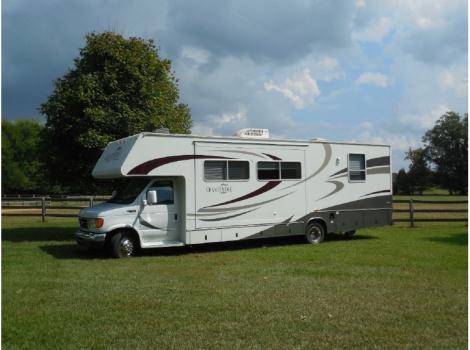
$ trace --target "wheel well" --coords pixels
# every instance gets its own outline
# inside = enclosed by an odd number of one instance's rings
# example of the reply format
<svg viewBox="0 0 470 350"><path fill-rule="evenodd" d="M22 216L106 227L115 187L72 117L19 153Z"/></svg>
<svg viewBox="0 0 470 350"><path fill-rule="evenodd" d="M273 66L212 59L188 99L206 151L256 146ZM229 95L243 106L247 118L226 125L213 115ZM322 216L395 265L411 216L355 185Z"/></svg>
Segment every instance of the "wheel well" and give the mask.
<svg viewBox="0 0 470 350"><path fill-rule="evenodd" d="M111 231L106 235L106 244L109 243L112 237L119 232L124 232L130 235L138 245L139 247L141 246L140 241L140 239L138 234L134 229L125 227L123 228L118 228Z"/></svg>
<svg viewBox="0 0 470 350"><path fill-rule="evenodd" d="M328 232L328 230L326 222L321 218L312 218L307 222L307 226L311 224L312 223L319 223L323 228L326 235Z"/></svg>

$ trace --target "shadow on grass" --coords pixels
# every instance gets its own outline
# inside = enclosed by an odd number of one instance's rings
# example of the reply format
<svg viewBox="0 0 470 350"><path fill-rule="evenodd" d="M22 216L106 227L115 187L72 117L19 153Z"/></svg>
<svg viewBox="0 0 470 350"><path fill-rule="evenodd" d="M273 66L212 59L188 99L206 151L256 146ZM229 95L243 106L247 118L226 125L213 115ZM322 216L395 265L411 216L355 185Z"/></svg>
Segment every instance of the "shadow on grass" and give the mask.
<svg viewBox="0 0 470 350"><path fill-rule="evenodd" d="M79 259L86 260L101 259L105 259L109 258L109 254L104 250L89 250L76 244L75 242L70 244L63 244L45 245L40 247L41 250L57 259Z"/></svg>
<svg viewBox="0 0 470 350"><path fill-rule="evenodd" d="M307 244L303 236L295 236L291 237L280 237L228 242L211 243L194 245L190 245L179 247L146 249L140 250L138 256L175 256L199 253L207 253L231 251L251 249L275 247L285 246L302 245ZM52 245L46 245L40 247L43 251L58 259L102 259L110 256L106 251L90 251L75 244L56 244ZM328 240L321 244L333 244L340 241L357 241L362 240L377 239L376 237L363 235L359 235L348 238L342 235L335 235L333 234L328 236Z"/></svg>
<svg viewBox="0 0 470 350"><path fill-rule="evenodd" d="M24 242L28 241L32 242L45 241L66 241L73 240L73 234L75 229L71 228L57 227L46 227L28 227L6 228L2 230L2 241L19 242Z"/></svg>
<svg viewBox="0 0 470 350"><path fill-rule="evenodd" d="M464 233L460 233L454 234L448 236L444 236L424 238L426 240L434 242L439 243L454 245L467 246L468 244L468 235L465 231Z"/></svg>

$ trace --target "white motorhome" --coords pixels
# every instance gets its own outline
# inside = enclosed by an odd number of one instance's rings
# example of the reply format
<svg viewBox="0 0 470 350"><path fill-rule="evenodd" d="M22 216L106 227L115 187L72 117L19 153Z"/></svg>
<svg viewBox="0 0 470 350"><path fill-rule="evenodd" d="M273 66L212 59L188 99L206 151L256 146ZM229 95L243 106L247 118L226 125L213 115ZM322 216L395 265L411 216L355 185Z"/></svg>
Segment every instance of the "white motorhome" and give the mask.
<svg viewBox="0 0 470 350"><path fill-rule="evenodd" d="M320 139L308 140L271 140L266 129L244 129L234 137L212 137L145 132L109 143L95 166L92 175L98 179L121 179L121 184L110 201L80 211L79 218L80 228L76 235L77 243L89 246L108 246L115 257L131 256L140 248L168 247L279 236L304 235L310 243L321 243L329 232L351 235L359 228L392 224L392 203L391 146L341 142L332 142Z"/></svg>

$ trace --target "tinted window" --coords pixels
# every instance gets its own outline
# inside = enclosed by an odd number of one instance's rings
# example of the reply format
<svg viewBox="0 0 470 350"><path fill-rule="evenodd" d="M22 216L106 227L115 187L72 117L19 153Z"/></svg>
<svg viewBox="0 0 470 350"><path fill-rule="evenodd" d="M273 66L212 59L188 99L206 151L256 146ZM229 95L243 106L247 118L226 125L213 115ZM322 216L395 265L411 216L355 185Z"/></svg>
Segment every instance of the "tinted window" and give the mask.
<svg viewBox="0 0 470 350"><path fill-rule="evenodd" d="M149 178L126 178L118 181L117 180L116 193L108 202L112 203L127 204L134 202L135 198L143 191L145 187L149 182Z"/></svg>
<svg viewBox="0 0 470 350"><path fill-rule="evenodd" d="M228 179L231 180L244 180L249 179L249 163L246 161L228 161Z"/></svg>
<svg viewBox="0 0 470 350"><path fill-rule="evenodd" d="M263 180L279 179L280 177L279 166L279 162L258 162L258 179Z"/></svg>
<svg viewBox="0 0 470 350"><path fill-rule="evenodd" d="M301 177L301 163L297 162L281 162L281 179L300 179Z"/></svg>
<svg viewBox="0 0 470 350"><path fill-rule="evenodd" d="M348 170L349 174L349 179L353 181L365 181L366 174L365 163L365 155L363 154L349 154Z"/></svg>
<svg viewBox="0 0 470 350"><path fill-rule="evenodd" d="M226 180L227 178L227 162L225 161L205 161L204 164L204 179L207 180Z"/></svg>
<svg viewBox="0 0 470 350"><path fill-rule="evenodd" d="M170 204L174 204L174 192L173 185L171 181L159 181L161 182L154 183L148 190L148 191L155 190L157 193L157 205Z"/></svg>

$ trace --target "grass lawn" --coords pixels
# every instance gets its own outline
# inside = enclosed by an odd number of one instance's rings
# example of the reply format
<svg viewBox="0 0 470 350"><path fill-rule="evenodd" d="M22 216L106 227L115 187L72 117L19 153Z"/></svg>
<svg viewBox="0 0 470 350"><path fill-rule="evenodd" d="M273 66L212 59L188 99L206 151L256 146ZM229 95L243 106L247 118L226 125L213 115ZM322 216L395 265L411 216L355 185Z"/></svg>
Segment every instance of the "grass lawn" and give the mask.
<svg viewBox="0 0 470 350"><path fill-rule="evenodd" d="M323 244L316 246L304 244L302 239L281 239L196 246L169 250L153 250L135 258L114 260L97 253L91 254L74 244L72 234L77 226L76 219L50 219L44 224L37 218L3 217L2 246L2 344L5 349L23 348L68 349L140 348L211 349L232 348L273 349L303 348L308 349L354 348L467 349L467 227L465 223L421 224L412 229L405 225L361 230L350 241L336 235Z"/></svg>

